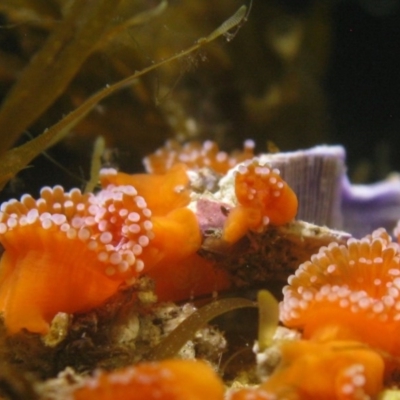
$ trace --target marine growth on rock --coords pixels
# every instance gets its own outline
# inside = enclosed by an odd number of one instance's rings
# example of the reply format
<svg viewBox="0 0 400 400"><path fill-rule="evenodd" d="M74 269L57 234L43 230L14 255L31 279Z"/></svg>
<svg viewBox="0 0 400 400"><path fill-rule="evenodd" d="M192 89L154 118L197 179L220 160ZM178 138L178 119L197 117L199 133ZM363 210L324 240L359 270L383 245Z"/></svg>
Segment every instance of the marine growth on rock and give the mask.
<svg viewBox="0 0 400 400"><path fill-rule="evenodd" d="M284 254L285 264L291 268L280 306L280 321L287 328L297 331L302 340L275 340L274 345L281 358L266 376L261 376L257 387L229 391L228 398L232 400L265 399L374 399L396 375L400 353L400 247L383 227L359 239L347 234L299 221L299 215L313 215L301 205L310 197L313 205L325 191L335 195L327 210L316 210L314 216L340 224L345 213L339 208L344 181L343 152L321 148L296 153L254 156L254 142L246 141L242 151L229 154L220 151L215 143L208 141L202 145L198 143L179 144L171 142L145 159L148 173L128 174L107 167L100 171L100 188L92 193L83 193L77 189L66 191L60 186L44 187L36 200L29 194L3 203L0 209L0 242L4 250L0 262L0 310L7 338L16 335L36 335L41 338L48 334L57 315L61 313L83 317L98 309L104 314L120 305L130 328L114 327L111 316L108 322L110 326L110 338L134 336L133 322L125 315L133 314L137 325L144 322L153 302L184 302L223 291L240 290L241 286L262 284L260 270L252 270L253 257L274 275L281 265L273 254ZM138 364L108 372L98 370L92 377L83 379L78 388L71 391L75 399L137 398L175 400L207 398L221 400L224 396L223 384L206 363L198 361L167 360ZM138 300L133 294L127 303L106 306L114 297L130 287L133 293L140 290L142 277L150 280L152 293L141 316L131 311ZM314 176L308 186L295 189L293 163L308 176ZM324 173L316 180L310 165L330 167L336 171L332 179L324 180ZM309 237L326 241L314 254ZM234 260L236 253L241 269L230 268L225 260ZM169 330L156 324L151 329ZM201 183L210 179L216 182L212 185ZM385 202L375 202L377 211ZM400 236L398 226L394 235Z"/></svg>

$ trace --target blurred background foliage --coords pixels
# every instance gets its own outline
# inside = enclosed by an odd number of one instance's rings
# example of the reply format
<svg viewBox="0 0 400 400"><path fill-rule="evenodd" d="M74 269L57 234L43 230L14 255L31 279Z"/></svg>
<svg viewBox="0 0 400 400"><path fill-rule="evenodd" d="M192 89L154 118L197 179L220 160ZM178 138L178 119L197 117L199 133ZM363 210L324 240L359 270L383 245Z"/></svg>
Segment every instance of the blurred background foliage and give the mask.
<svg viewBox="0 0 400 400"><path fill-rule="evenodd" d="M60 142L33 161L17 175L13 176L1 194L4 199L27 192L36 194L43 185L83 186L88 177L93 144L99 135L105 138L107 148L103 162L131 172L142 170L141 158L163 144L166 139L191 140L215 139L226 150L238 147L246 137L255 139L259 151L265 151L270 141L282 150L293 150L323 143L342 143L348 149L351 176L358 181L369 181L383 178L391 169L400 169L400 162L395 149L399 147L400 63L396 54L400 43L399 2L395 0L336 1L332 0L253 0L248 20L233 37L221 38L144 76L129 87L105 99ZM6 155L9 149L27 142L55 124L94 93L148 66L179 53L214 30L244 3L238 0L157 0L0 0L0 154Z"/></svg>

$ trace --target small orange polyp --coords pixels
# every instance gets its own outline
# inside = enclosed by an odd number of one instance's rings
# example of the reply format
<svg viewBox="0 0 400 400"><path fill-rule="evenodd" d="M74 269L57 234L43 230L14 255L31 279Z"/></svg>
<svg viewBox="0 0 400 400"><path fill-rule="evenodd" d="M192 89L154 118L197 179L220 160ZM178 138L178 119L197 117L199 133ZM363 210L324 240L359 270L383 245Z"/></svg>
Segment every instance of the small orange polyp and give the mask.
<svg viewBox="0 0 400 400"><path fill-rule="evenodd" d="M244 400L248 399L261 400L287 399L328 400L354 400L375 398L383 387L383 381L384 363L380 355L361 343L350 341L334 341L326 343L317 343L310 341L296 341L281 343L281 361L277 368L267 381L255 390L243 389L230 396L230 400Z"/></svg>
<svg viewBox="0 0 400 400"><path fill-rule="evenodd" d="M113 400L117 399L134 400L223 400L224 392L223 384L209 365L201 361L187 360L167 360L158 362L140 364L111 372L100 372L94 377L87 380L83 387L77 390L71 397L75 400Z"/></svg>
<svg viewBox="0 0 400 400"><path fill-rule="evenodd" d="M281 177L278 170L265 165L263 166L256 161L249 161L239 165L235 178L235 192L238 204L229 214L224 226L223 239L228 242L233 243L240 239L248 230L258 231L268 224L277 225L282 225L292 221L297 212L298 204L297 197L293 191Z"/></svg>
<svg viewBox="0 0 400 400"><path fill-rule="evenodd" d="M227 242L234 243L242 237L250 230L256 231L262 227L263 227L261 210L254 208L241 206L239 203L239 205L230 210L228 217L224 225L222 238Z"/></svg>

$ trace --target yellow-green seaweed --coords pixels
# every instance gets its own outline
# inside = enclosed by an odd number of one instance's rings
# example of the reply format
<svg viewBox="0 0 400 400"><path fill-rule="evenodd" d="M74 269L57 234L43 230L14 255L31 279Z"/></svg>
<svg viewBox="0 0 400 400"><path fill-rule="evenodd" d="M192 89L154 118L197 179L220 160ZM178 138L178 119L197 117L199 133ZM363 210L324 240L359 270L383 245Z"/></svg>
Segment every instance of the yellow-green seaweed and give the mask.
<svg viewBox="0 0 400 400"><path fill-rule="evenodd" d="M260 353L271 345L273 340L273 336L275 332L279 322L279 308L278 303L274 296L270 292L266 290L259 290L257 297L259 312L258 343Z"/></svg>

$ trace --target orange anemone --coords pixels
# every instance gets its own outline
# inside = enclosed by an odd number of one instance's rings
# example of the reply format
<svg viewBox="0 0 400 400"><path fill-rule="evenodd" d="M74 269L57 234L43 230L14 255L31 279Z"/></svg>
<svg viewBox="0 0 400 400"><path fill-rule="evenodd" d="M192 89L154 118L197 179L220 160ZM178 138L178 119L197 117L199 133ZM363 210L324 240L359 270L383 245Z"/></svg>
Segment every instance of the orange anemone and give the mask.
<svg viewBox="0 0 400 400"><path fill-rule="evenodd" d="M165 146L157 150L152 154L144 158L143 163L148 173L165 173L175 165L181 163L185 165L190 169L197 170L204 167L208 167L221 174L226 174L228 170L240 163L255 156L253 152L255 145L251 139L244 142L242 151L235 151L229 154L219 150L218 145L214 142L209 140L202 143L193 141L182 145L176 141L171 140L166 142Z"/></svg>
<svg viewBox="0 0 400 400"><path fill-rule="evenodd" d="M223 400L224 387L222 382L217 376L210 366L201 361L185 360L168 360L160 362L144 363L111 372L100 372L94 377L87 380L83 387L77 390L73 395L73 400L113 400L117 399L134 400Z"/></svg>
<svg viewBox="0 0 400 400"><path fill-rule="evenodd" d="M231 210L225 223L223 233L223 240L231 243L235 242L245 235L248 230L259 231L268 224L277 225L282 225L293 220L297 212L298 204L297 197L293 191L281 177L278 169L260 165L257 161L247 161L239 166L235 178L235 192L238 203L236 207Z"/></svg>
<svg viewBox="0 0 400 400"><path fill-rule="evenodd" d="M345 246L333 242L327 247L323 247L307 261L300 266L294 275L288 278L289 285L284 288L284 298L281 304L281 320L286 326L301 329L305 338L322 341L339 339L344 340L356 340L398 356L400 355L400 337L398 333L400 328L400 259L399 246L391 241L390 237L384 229L379 229L360 240L350 238Z"/></svg>
<svg viewBox="0 0 400 400"><path fill-rule="evenodd" d="M197 219L194 213L186 207L190 200L190 194L188 188L189 181L185 166L178 164L165 174L135 174L131 175L119 172L113 169L105 169L101 171L101 182L104 188L108 185L133 185L146 200L146 203L151 210L152 230L154 234L152 245L158 252L158 261L173 261L180 260L194 253L201 247L201 233Z"/></svg>
<svg viewBox="0 0 400 400"><path fill-rule="evenodd" d="M382 389L383 385L383 378L384 364L380 355L359 343L348 341L334 341L326 343L317 343L309 341L296 341L281 343L281 361L277 368L265 383L261 384L257 389L243 389L232 394L229 400L275 400L282 399L305 400L354 400L375 398Z"/></svg>
<svg viewBox="0 0 400 400"><path fill-rule="evenodd" d="M0 307L8 332L15 333L22 329L43 334L48 331L50 322L58 312L75 313L89 310L100 305L117 291L122 283L130 281L141 271L159 259L158 249L153 249L150 244L154 235L150 218L151 214L143 197L139 196L132 186L111 187L101 191L96 196L92 194L82 194L77 188L66 193L60 185L53 188L46 187L42 189L40 199L36 200L25 194L20 201L12 200L2 204L0 216L0 242L5 249L0 262Z"/></svg>
<svg viewBox="0 0 400 400"><path fill-rule="evenodd" d="M102 187L106 187L111 184L116 186L121 185L132 185L146 200L147 205L152 211L152 215L165 215L169 212L175 209L187 206L190 201L190 193L188 189L189 183L189 179L186 172L187 168L182 164L177 164L166 173L152 174L128 174L109 168L100 170L100 179Z"/></svg>
<svg viewBox="0 0 400 400"><path fill-rule="evenodd" d="M211 292L228 288L231 283L227 272L217 268L213 263L200 257L196 253L200 247L202 238L198 221L195 214L185 206L190 202L189 181L186 171L187 167L182 164L175 164L166 173L152 174L137 174L131 175L119 172L113 169L102 169L101 174L101 182L103 186L132 184L146 199L148 205L152 211L152 230L154 234L152 242L152 248L157 249L158 259L152 268L145 271L155 282L155 291L159 301L176 301Z"/></svg>
<svg viewBox="0 0 400 400"><path fill-rule="evenodd" d="M131 175L118 172L112 169L106 169L101 171L101 179L102 185L110 185L131 184L143 194L152 212L151 218L153 235L152 248L157 249L158 259L151 269L145 271L155 282L155 291L160 301L174 301L186 299L197 295L206 294L229 287L230 283L228 273L216 268L214 264L195 254L200 247L202 238L198 222L194 213L185 206L189 203L188 179L185 166L181 164L175 164L166 174L137 174Z"/></svg>

